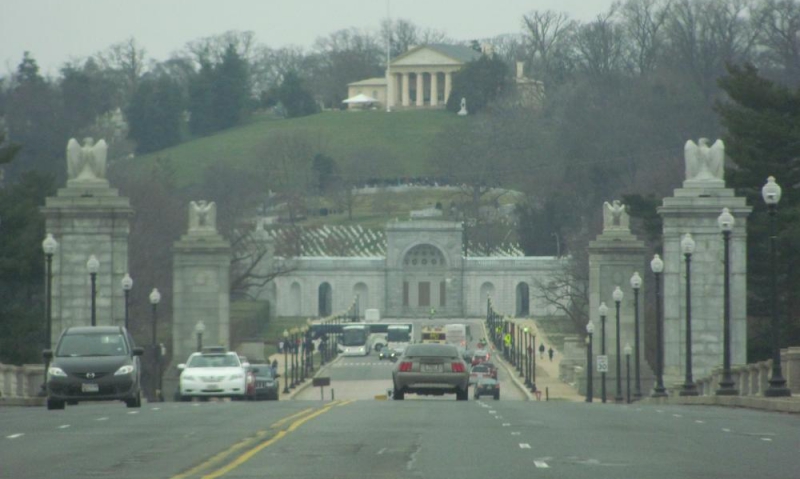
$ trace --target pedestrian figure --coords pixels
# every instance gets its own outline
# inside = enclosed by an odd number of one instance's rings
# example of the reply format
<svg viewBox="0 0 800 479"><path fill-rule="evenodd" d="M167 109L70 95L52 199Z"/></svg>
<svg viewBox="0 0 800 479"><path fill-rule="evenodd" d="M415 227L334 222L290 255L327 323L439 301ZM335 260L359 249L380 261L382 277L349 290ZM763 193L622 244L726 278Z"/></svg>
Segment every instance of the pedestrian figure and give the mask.
<svg viewBox="0 0 800 479"><path fill-rule="evenodd" d="M551 362L552 362L554 354L554 351L552 347L550 347L548 351L549 358Z"/></svg>
<svg viewBox="0 0 800 479"><path fill-rule="evenodd" d="M540 355L540 359L543 359L544 355L546 349L544 343L541 343L539 349Z"/></svg>
<svg viewBox="0 0 800 479"><path fill-rule="evenodd" d="M278 375L277 374L278 367L278 363L276 359L273 359L272 364L271 362L271 367L273 375L274 376Z"/></svg>
<svg viewBox="0 0 800 479"><path fill-rule="evenodd" d="M282 340L280 341L279 342L279 352L282 353L284 352L284 341Z"/></svg>

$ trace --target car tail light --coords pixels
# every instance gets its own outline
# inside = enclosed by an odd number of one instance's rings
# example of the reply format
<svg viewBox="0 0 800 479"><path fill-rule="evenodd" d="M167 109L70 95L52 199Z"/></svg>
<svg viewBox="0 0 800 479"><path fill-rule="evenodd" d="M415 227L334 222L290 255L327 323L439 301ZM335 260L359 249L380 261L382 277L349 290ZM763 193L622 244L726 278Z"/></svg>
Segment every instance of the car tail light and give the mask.
<svg viewBox="0 0 800 479"><path fill-rule="evenodd" d="M399 367L399 371L402 372L410 372L412 368L412 362L406 361L400 363Z"/></svg>
<svg viewBox="0 0 800 479"><path fill-rule="evenodd" d="M465 368L463 363L459 362L454 362L451 364L452 372L465 372Z"/></svg>

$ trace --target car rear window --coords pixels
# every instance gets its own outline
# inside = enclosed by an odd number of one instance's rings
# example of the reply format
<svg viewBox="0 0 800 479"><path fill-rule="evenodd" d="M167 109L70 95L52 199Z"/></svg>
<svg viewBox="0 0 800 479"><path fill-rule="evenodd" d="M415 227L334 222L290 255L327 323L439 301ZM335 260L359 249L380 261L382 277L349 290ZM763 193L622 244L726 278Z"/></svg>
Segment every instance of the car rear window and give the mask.
<svg viewBox="0 0 800 479"><path fill-rule="evenodd" d="M476 366L472 368L472 372L488 372L489 370L490 369L484 366Z"/></svg>
<svg viewBox="0 0 800 479"><path fill-rule="evenodd" d="M417 344L408 346L405 352L405 357L417 357L421 356L436 357L459 357L458 351L456 347L451 345L437 344Z"/></svg>

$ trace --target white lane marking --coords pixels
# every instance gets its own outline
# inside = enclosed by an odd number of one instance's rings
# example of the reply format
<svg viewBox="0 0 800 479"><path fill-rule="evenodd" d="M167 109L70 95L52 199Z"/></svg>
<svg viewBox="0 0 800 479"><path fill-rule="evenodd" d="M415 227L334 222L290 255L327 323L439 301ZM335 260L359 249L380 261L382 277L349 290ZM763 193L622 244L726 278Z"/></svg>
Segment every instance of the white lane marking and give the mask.
<svg viewBox="0 0 800 479"><path fill-rule="evenodd" d="M497 415L496 417L495 415L496 419L501 419L504 417L502 416Z"/></svg>
<svg viewBox="0 0 800 479"><path fill-rule="evenodd" d="M95 420L99 421L105 421L109 419L109 417L100 417Z"/></svg>
<svg viewBox="0 0 800 479"><path fill-rule="evenodd" d="M764 437L762 437L761 440L764 441L772 441L772 438Z"/></svg>
<svg viewBox="0 0 800 479"><path fill-rule="evenodd" d="M497 411L495 410L491 410L487 412L489 412L489 414L497 414Z"/></svg>
<svg viewBox="0 0 800 479"><path fill-rule="evenodd" d="M58 429L65 429L70 427L70 425L69 424L66 424L58 426Z"/></svg>
<svg viewBox="0 0 800 479"><path fill-rule="evenodd" d="M726 428L722 428L722 431L725 432L731 432L731 429Z"/></svg>
<svg viewBox="0 0 800 479"><path fill-rule="evenodd" d="M377 452L378 455L382 455L386 450L385 446L384 448L383 448Z"/></svg>
<svg viewBox="0 0 800 479"><path fill-rule="evenodd" d="M192 406L195 407L199 407L200 405L200 403L193 403Z"/></svg>
<svg viewBox="0 0 800 479"><path fill-rule="evenodd" d="M539 461L535 460L534 463L537 468L549 468L549 466L546 462L542 461Z"/></svg>
<svg viewBox="0 0 800 479"><path fill-rule="evenodd" d="M522 435L521 434L521 432L517 431L513 432L511 432L511 435L516 436Z"/></svg>
<svg viewBox="0 0 800 479"><path fill-rule="evenodd" d="M502 426L504 427L508 427L512 425L509 423L503 423Z"/></svg>
<svg viewBox="0 0 800 479"><path fill-rule="evenodd" d="M526 443L519 443L519 447L522 449L531 449L531 448L530 444Z"/></svg>
<svg viewBox="0 0 800 479"><path fill-rule="evenodd" d="M673 417L679 418L683 416L679 414L673 414Z"/></svg>
<svg viewBox="0 0 800 479"><path fill-rule="evenodd" d="M130 415L134 415L139 413L139 411L131 411L127 413Z"/></svg>
<svg viewBox="0 0 800 479"><path fill-rule="evenodd" d="M662 413L665 411L658 409L655 411L658 413Z"/></svg>
<svg viewBox="0 0 800 479"><path fill-rule="evenodd" d="M160 408L158 407L154 407L152 408L151 409L151 410L156 411L160 410Z"/></svg>
<svg viewBox="0 0 800 479"><path fill-rule="evenodd" d="M14 439L20 437L24 435L24 433L18 433L6 436L9 439Z"/></svg>
<svg viewBox="0 0 800 479"><path fill-rule="evenodd" d="M702 420L695 420L695 423L702 424L705 422Z"/></svg>

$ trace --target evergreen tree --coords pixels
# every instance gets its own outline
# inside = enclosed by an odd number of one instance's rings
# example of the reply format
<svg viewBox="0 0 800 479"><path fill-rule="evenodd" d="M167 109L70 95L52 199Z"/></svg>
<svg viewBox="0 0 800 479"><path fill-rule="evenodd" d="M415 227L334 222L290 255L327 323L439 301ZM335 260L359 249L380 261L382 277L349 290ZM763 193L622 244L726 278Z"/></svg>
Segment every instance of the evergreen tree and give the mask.
<svg viewBox="0 0 800 479"><path fill-rule="evenodd" d="M214 70L213 65L206 59L202 59L199 72L191 79L189 86L189 126L190 130L193 135L202 136L208 135L216 130L216 123L214 115L213 100L212 94L214 79Z"/></svg>
<svg viewBox="0 0 800 479"><path fill-rule="evenodd" d="M310 92L304 88L302 79L294 72L290 72L285 75L278 93L278 98L285 108L287 113L287 117L292 118L305 116L319 112L319 108Z"/></svg>
<svg viewBox="0 0 800 479"><path fill-rule="evenodd" d="M748 196L748 203L755 208L748 220L748 309L750 323L749 360L765 359L770 356L771 308L769 304L772 272L769 257L769 220L760 191L769 176L774 176L783 189L784 193L778 206L777 230L779 316L781 320L781 347L800 342L800 298L796 293L800 285L800 252L796 247L800 242L800 199L795 192L795 187L800 181L800 173L796 166L800 158L800 90L792 90L763 78L753 65L728 66L728 75L720 79L720 86L728 94L729 100L716 106L727 132L725 136L726 152L737 166L726 171L730 184Z"/></svg>
<svg viewBox="0 0 800 479"><path fill-rule="evenodd" d="M215 69L213 88L212 92L214 117L216 121L216 129L224 129L237 125L244 116L249 106L250 94L248 70L247 62L238 54L233 44L229 44L226 49L221 61Z"/></svg>
<svg viewBox="0 0 800 479"><path fill-rule="evenodd" d="M170 79L164 76L156 78L145 78L139 84L126 113L130 126L129 137L137 143L137 152L142 153L151 152L171 146L180 142L180 131L183 109L183 103L180 88Z"/></svg>
<svg viewBox="0 0 800 479"><path fill-rule="evenodd" d="M479 59L469 62L453 76L453 86L447 104L447 109L453 112L459 112L461 99L466 98L467 108L470 113L475 113L481 110L509 89L510 83L509 71L506 65L499 57L483 55Z"/></svg>

